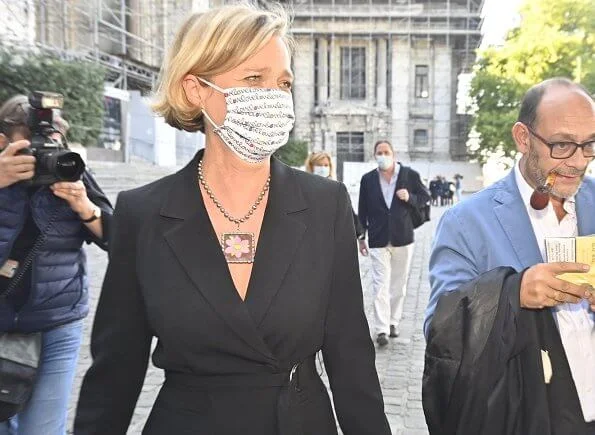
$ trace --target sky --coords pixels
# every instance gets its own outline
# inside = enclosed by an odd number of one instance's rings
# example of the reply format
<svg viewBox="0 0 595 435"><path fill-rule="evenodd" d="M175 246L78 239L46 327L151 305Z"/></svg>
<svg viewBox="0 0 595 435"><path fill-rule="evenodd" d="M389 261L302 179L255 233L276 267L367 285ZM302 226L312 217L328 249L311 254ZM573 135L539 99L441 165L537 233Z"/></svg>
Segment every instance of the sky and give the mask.
<svg viewBox="0 0 595 435"><path fill-rule="evenodd" d="M508 30L519 23L518 9L523 0L485 0L485 4L483 10L484 23L483 28L484 35L482 43L482 48L491 45L501 44Z"/></svg>
<svg viewBox="0 0 595 435"><path fill-rule="evenodd" d="M512 28L519 24L520 18L518 12L519 7L524 0L485 0L482 15L484 22L482 28L483 35L482 42L480 49L486 48L490 45L498 45L502 44L507 33ZM459 80L457 96L457 113L461 114L466 113L471 103L469 92L472 75L471 73L459 74Z"/></svg>

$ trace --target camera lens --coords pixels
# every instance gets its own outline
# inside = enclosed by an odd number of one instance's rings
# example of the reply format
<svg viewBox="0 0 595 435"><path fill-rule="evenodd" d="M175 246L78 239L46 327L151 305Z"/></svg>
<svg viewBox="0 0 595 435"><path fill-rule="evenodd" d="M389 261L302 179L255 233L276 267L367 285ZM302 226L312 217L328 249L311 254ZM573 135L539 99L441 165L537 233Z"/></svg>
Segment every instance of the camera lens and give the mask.
<svg viewBox="0 0 595 435"><path fill-rule="evenodd" d="M85 169L85 165L79 154L74 152L62 152L57 155L55 170L55 174L61 181L75 181L79 180Z"/></svg>

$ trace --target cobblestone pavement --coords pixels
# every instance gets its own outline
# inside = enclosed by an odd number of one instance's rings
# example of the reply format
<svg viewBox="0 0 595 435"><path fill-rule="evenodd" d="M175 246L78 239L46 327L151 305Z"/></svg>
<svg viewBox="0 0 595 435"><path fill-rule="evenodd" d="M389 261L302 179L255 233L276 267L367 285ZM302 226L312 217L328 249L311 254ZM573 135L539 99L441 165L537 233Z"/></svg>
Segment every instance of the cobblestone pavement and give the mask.
<svg viewBox="0 0 595 435"><path fill-rule="evenodd" d="M405 303L403 319L400 326L401 334L399 338L393 339L386 348L377 349L376 363L385 401L385 410L394 435L420 435L428 433L423 414L421 400L421 381L425 343L422 332L423 316L429 293L427 265L432 236L442 209L435 207L432 211L432 220L416 231L416 242L408 285L408 291ZM94 246L87 248L90 274L90 314L85 323L84 337L69 409L70 428L72 422L81 381L91 362L89 347L91 328L95 310L107 262L107 255ZM162 372L151 365L148 371L142 393L139 399L128 434L140 434L163 380ZM359 256L366 310L370 320L372 315L371 278L370 259ZM100 183L113 200L116 190L102 169L97 175ZM150 177L145 170L141 182L135 183L141 176L129 176L129 187L146 182Z"/></svg>

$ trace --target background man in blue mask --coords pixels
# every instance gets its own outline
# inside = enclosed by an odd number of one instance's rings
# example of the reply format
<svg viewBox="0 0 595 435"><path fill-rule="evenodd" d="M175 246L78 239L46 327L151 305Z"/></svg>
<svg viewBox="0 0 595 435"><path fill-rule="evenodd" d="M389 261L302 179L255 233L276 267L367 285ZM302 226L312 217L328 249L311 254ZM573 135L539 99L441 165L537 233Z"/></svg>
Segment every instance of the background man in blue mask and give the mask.
<svg viewBox="0 0 595 435"><path fill-rule="evenodd" d="M429 201L430 197L417 172L397 162L392 145L386 139L375 143L374 152L378 167L363 176L361 181L359 199L359 218L364 228L369 232L369 251L365 239L365 233L360 236L360 252L365 256L370 255L372 262L374 301L374 318L373 327L379 347L388 345L388 336L396 338L399 334L398 326L402 316L404 299L407 287L407 279L414 246L414 227L411 215L415 208L419 210Z"/></svg>

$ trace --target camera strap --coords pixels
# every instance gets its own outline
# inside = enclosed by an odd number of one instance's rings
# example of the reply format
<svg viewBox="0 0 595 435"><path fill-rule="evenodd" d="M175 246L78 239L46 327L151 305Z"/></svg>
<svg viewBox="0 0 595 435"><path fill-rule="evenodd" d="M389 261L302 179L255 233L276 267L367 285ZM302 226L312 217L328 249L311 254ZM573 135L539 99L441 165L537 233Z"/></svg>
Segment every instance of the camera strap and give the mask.
<svg viewBox="0 0 595 435"><path fill-rule="evenodd" d="M17 273L10 281L4 292L0 295L0 299L5 299L14 291L32 265L33 260L45 242L49 231L52 225L54 224L60 213L61 209L57 208L52 214L49 221L36 239L33 246L26 257L23 261Z"/></svg>

